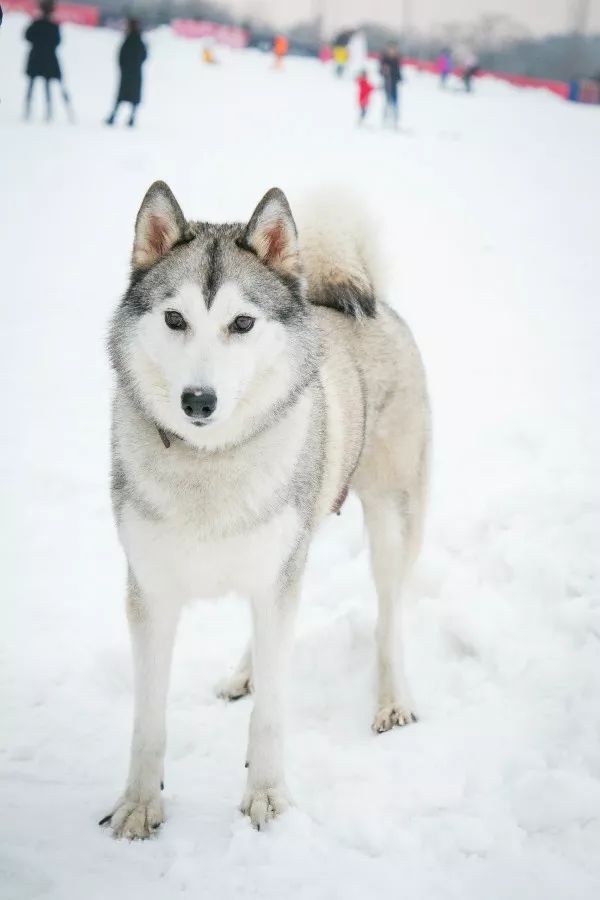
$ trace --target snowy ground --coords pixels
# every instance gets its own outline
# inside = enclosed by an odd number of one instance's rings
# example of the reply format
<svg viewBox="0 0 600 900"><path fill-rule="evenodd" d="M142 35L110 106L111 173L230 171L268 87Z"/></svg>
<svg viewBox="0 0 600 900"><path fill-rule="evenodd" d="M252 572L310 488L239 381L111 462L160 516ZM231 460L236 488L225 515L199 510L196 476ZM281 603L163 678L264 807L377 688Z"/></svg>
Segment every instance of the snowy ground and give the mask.
<svg viewBox="0 0 600 900"><path fill-rule="evenodd" d="M312 61L291 61L283 74L270 71L268 58L251 53L227 54L220 67L202 67L197 46L154 33L139 131L102 128L113 94L115 34L66 27L62 58L80 124L22 124L23 18L8 15L0 33L0 285L2 297L4 600L2 607L2 815L0 819L0 892L4 900L126 898L361 898L386 895L426 900L589 900L600 895L600 611L599 586L600 490L598 242L600 111L487 82L471 97L439 90L428 76L412 76L405 89L402 134L381 132L377 107L364 132L354 127L353 90ZM295 197L319 182L351 183L370 199L390 261L390 297L414 329L428 368L435 419L434 480L426 545L408 597L408 666L420 724L375 738L370 732L374 684L372 633L374 602L357 503L324 526L311 555L297 637L289 711L288 774L297 807L259 835L236 810L244 782L243 756L250 700L227 706L213 696L213 683L231 667L247 636L247 611L233 599L190 608L182 624L173 675L166 770L167 823L150 843L114 842L98 825L125 780L131 710L130 663L122 601L124 566L111 521L107 486L110 377L103 345L107 319L125 284L134 217L145 188L157 176L168 180L190 217L246 218L265 189L277 183Z"/></svg>

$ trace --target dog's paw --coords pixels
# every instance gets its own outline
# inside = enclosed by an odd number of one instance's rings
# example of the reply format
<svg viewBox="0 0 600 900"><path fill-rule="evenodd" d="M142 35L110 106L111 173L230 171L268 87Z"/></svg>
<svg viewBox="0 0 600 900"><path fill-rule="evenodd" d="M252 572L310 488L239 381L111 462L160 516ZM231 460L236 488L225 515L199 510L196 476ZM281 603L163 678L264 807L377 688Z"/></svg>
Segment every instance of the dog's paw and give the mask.
<svg viewBox="0 0 600 900"><path fill-rule="evenodd" d="M403 726L417 722L417 717L407 708L400 704L393 704L380 708L376 714L372 726L372 730L377 733L382 733L390 730L395 726Z"/></svg>
<svg viewBox="0 0 600 900"><path fill-rule="evenodd" d="M101 820L99 824L111 827L114 837L132 840L149 838L164 821L162 802L160 797L144 802L130 800L125 797L119 801L113 812Z"/></svg>
<svg viewBox="0 0 600 900"><path fill-rule="evenodd" d="M251 677L248 673L236 673L220 682L216 689L217 696L228 701L235 701L249 694L253 691L253 687Z"/></svg>
<svg viewBox="0 0 600 900"><path fill-rule="evenodd" d="M248 788L244 796L240 809L243 814L249 817L253 827L259 830L269 821L286 811L290 804L288 793L284 785L265 788Z"/></svg>

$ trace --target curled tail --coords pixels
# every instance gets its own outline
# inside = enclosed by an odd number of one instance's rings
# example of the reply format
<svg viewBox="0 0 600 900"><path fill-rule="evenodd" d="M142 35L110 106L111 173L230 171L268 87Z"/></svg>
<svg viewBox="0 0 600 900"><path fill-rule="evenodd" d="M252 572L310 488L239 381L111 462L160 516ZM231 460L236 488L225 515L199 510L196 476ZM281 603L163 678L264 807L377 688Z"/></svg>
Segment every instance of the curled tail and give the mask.
<svg viewBox="0 0 600 900"><path fill-rule="evenodd" d="M329 191L318 194L305 204L304 211L298 218L299 238L308 291L308 298L311 303L332 308L354 318L375 317L377 309L377 295L381 288L379 263L373 241L374 230L367 214L355 200L342 191Z"/></svg>

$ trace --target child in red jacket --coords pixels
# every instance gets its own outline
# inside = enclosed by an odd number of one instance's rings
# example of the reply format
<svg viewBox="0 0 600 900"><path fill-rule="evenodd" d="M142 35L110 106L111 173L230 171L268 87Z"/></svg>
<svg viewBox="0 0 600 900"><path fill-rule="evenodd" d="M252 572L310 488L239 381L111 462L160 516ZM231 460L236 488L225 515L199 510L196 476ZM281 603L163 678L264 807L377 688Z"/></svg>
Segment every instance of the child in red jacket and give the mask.
<svg viewBox="0 0 600 900"><path fill-rule="evenodd" d="M367 70L362 70L359 74L356 80L358 87L359 121L358 125L362 124L367 112L371 93L375 89L368 78Z"/></svg>

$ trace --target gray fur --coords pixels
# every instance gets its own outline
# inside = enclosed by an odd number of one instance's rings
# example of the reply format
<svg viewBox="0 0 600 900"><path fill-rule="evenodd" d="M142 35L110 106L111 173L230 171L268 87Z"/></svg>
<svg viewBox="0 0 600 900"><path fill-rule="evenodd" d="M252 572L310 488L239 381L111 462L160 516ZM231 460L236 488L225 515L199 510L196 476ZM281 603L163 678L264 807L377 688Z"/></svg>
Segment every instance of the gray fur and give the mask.
<svg viewBox="0 0 600 900"><path fill-rule="evenodd" d="M369 285L366 289L349 281L338 283L327 281L312 289L308 296L309 302L315 305L328 307L339 311L344 314L358 319L362 317L374 317L376 313L376 300L373 288Z"/></svg>

